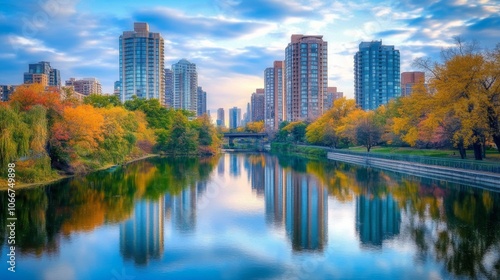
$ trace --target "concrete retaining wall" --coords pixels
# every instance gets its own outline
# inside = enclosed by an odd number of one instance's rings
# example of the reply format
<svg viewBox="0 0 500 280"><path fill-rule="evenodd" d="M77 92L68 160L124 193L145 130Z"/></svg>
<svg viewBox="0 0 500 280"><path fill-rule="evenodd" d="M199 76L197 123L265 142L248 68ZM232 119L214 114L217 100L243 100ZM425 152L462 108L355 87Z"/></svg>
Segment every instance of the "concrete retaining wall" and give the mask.
<svg viewBox="0 0 500 280"><path fill-rule="evenodd" d="M327 157L328 159L356 164L364 166L368 166L398 172L435 179L445 180L450 182L473 185L471 186L483 187L491 189L500 190L500 174L494 173L477 171L424 164L402 161L393 160L346 154L332 152L328 152Z"/></svg>

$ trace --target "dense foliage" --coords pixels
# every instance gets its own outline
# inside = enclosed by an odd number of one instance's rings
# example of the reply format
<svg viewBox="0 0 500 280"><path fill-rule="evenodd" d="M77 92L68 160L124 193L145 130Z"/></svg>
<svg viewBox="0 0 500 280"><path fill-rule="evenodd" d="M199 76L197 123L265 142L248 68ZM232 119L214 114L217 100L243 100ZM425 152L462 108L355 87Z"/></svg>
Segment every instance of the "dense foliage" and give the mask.
<svg viewBox="0 0 500 280"><path fill-rule="evenodd" d="M112 164L116 164L154 152L176 155L201 154L211 155L216 153L221 141L208 116L194 118L191 113L185 111L166 109L156 100L142 100L136 98L122 105L116 96L102 95L92 95L85 97L83 101L72 98L70 91L62 95L56 90L44 88L38 84L18 86L8 103L0 103L0 172L5 172L8 163L16 162L18 177L25 182L33 182L49 179L57 176L53 169L61 170L67 173L81 173Z"/></svg>

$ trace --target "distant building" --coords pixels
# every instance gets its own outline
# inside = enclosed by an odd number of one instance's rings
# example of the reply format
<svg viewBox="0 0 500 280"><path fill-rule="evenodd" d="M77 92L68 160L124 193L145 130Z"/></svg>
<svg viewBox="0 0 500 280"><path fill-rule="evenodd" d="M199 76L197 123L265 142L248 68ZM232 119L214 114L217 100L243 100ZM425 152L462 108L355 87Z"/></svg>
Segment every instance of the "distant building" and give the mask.
<svg viewBox="0 0 500 280"><path fill-rule="evenodd" d="M201 86L198 86L197 91L197 96L198 94L197 101L197 116L200 116L207 113L207 95L206 91L203 90Z"/></svg>
<svg viewBox="0 0 500 280"><path fill-rule="evenodd" d="M264 72L264 88L265 98L264 113L265 127L277 131L281 122L285 120L285 66L284 61L274 61L273 67L267 68Z"/></svg>
<svg viewBox="0 0 500 280"><path fill-rule="evenodd" d="M256 92L252 94L251 99L251 121L254 122L260 121L264 120L265 104L265 100L264 89L256 89Z"/></svg>
<svg viewBox="0 0 500 280"><path fill-rule="evenodd" d="M74 78L71 78L65 82L65 86L67 87L72 86L76 92L77 92L86 96L90 95L91 94L102 94L102 88L100 82L95 78L86 78L80 79L78 80Z"/></svg>
<svg viewBox="0 0 500 280"><path fill-rule="evenodd" d="M404 72L402 73L401 74L401 96L409 96L412 92L412 87L416 84L421 82L425 82L425 73L423 72Z"/></svg>
<svg viewBox="0 0 500 280"><path fill-rule="evenodd" d="M159 33L149 32L149 27L148 23L134 22L134 31L124 31L119 38L119 73L121 85L121 90L120 99L122 103L131 99L135 94L138 98L149 99L158 99L160 104L164 104L163 98L165 94L164 65L164 40Z"/></svg>
<svg viewBox="0 0 500 280"><path fill-rule="evenodd" d="M167 108L172 107L173 107L173 90L174 92L173 85L173 73L171 69L166 68L165 70L164 68L165 74L165 93L164 104Z"/></svg>
<svg viewBox="0 0 500 280"><path fill-rule="evenodd" d="M120 98L121 82L119 81L115 81L114 84L114 89L113 94L119 98Z"/></svg>
<svg viewBox="0 0 500 280"><path fill-rule="evenodd" d="M15 90L15 86L9 85L0 85L0 101L2 101L4 102L9 100L10 96L14 91Z"/></svg>
<svg viewBox="0 0 500 280"><path fill-rule="evenodd" d="M219 108L217 111L217 117L216 121L217 127L225 127L225 113L223 108Z"/></svg>
<svg viewBox="0 0 500 280"><path fill-rule="evenodd" d="M59 70L55 69L51 67L49 62L43 61L33 64L29 64L29 71L24 73L24 78L23 82L26 84L39 83L45 86L54 86L59 88L61 85L60 74Z"/></svg>
<svg viewBox="0 0 500 280"><path fill-rule="evenodd" d="M339 92L337 91L337 87L328 87L326 96L325 103L324 107L325 111L330 110L333 106L334 101L343 97L343 92Z"/></svg>
<svg viewBox="0 0 500 280"><path fill-rule="evenodd" d="M300 34L295 34L291 36L291 41L286 48L285 55L286 107L286 120L290 121L309 120L314 120L323 113L323 108L324 98L328 85L328 53L327 42L322 40L323 36L304 35Z"/></svg>
<svg viewBox="0 0 500 280"><path fill-rule="evenodd" d="M229 109L229 128L231 129L235 129L240 126L241 114L241 109L236 107L234 107Z"/></svg>
<svg viewBox="0 0 500 280"><path fill-rule="evenodd" d="M373 110L384 104L387 104L391 99L399 97L401 94L400 69L400 52L392 46L386 45L382 45L382 41L373 41L371 42L361 42L359 45L359 50L354 57L354 68L355 96L356 104L364 110Z"/></svg>
<svg viewBox="0 0 500 280"><path fill-rule="evenodd" d="M182 109L197 113L198 100L198 77L196 68L196 64L190 62L185 59L181 59L180 61L172 65L173 79L173 108L178 109Z"/></svg>

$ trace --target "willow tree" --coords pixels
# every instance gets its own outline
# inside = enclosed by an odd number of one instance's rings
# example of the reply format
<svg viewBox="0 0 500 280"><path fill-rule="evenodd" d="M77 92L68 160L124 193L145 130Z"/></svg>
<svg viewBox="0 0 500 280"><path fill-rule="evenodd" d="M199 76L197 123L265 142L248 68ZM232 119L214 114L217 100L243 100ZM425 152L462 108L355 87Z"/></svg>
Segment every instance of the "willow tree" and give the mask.
<svg viewBox="0 0 500 280"><path fill-rule="evenodd" d="M29 155L31 133L27 124L23 121L23 117L21 112L15 110L10 107L0 105L0 167L2 171L6 169L7 164L16 160L20 157Z"/></svg>

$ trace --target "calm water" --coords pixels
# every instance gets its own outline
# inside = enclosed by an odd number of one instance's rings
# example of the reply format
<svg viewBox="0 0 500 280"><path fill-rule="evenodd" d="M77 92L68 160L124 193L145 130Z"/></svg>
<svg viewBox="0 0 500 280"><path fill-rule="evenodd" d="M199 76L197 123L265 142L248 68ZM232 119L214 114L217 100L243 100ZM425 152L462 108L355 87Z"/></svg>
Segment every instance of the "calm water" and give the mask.
<svg viewBox="0 0 500 280"><path fill-rule="evenodd" d="M493 192L444 182L425 180L342 163L311 161L290 157L278 157L261 154L225 154L218 158L206 160L154 158L44 187L17 191L16 273L7 272L6 222L6 192L0 192L1 260L0 279L246 279L333 279L337 278L394 279L437 279L466 278L499 279L500 272L500 194Z"/></svg>

